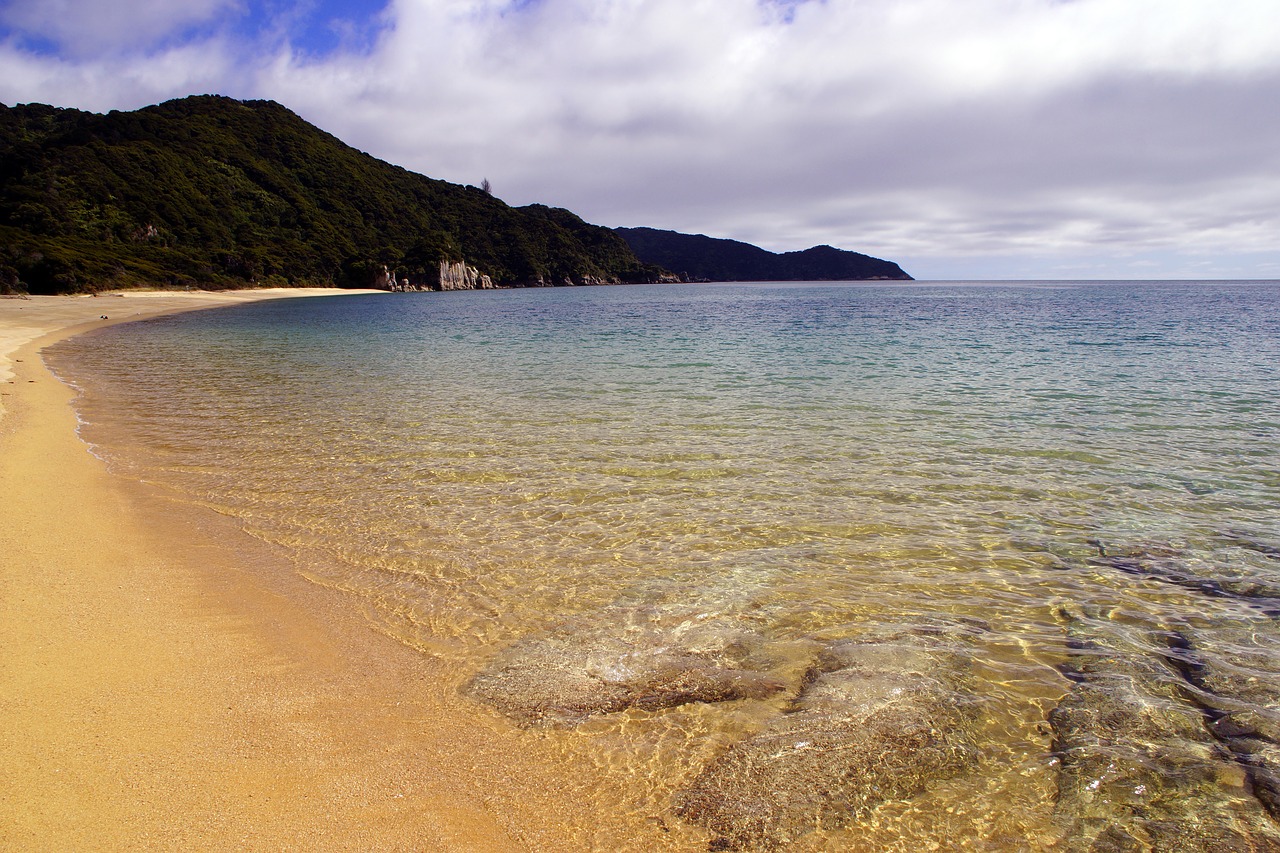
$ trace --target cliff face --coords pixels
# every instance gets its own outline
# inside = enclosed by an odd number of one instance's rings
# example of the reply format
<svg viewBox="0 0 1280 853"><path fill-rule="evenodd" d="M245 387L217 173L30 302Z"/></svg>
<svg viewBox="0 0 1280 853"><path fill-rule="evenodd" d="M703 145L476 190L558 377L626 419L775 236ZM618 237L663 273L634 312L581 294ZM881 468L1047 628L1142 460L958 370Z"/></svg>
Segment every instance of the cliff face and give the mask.
<svg viewBox="0 0 1280 853"><path fill-rule="evenodd" d="M398 278L385 266L371 280L370 287L395 292L406 292L498 289L499 285L495 284L490 276L463 262L451 262L441 260L436 278L424 275ZM534 287L562 287L615 285L624 283L615 277L605 278L597 276L583 275L575 278L567 276L559 281L540 278L510 282L504 286L521 288ZM679 280L661 273L646 283L666 283Z"/></svg>
<svg viewBox="0 0 1280 853"><path fill-rule="evenodd" d="M452 262L441 260L435 279L420 275L412 277L397 278L385 265L372 279L370 286L379 289L395 292L408 292L493 289L496 287L491 278L463 262Z"/></svg>
<svg viewBox="0 0 1280 853"><path fill-rule="evenodd" d="M473 281L469 275L439 275L442 263L478 269L495 286L593 281L650 281L662 272L641 263L620 236L565 211L540 205L513 208L483 190L434 180L388 164L347 146L276 103L205 96L180 99L133 112L102 115L41 105L0 106L0 284L40 294L146 284L224 287L318 284L400 286L406 279L415 287Z"/></svg>
<svg viewBox="0 0 1280 853"><path fill-rule="evenodd" d="M801 251L777 254L743 242L648 228L617 228L616 230L643 262L663 267L689 281L841 281L864 280L913 280L896 263L828 246L820 246Z"/></svg>
<svg viewBox="0 0 1280 853"><path fill-rule="evenodd" d="M438 289L442 291L455 290L493 289L494 285L489 275L482 274L476 269L468 266L461 262L451 263L442 260L440 264Z"/></svg>

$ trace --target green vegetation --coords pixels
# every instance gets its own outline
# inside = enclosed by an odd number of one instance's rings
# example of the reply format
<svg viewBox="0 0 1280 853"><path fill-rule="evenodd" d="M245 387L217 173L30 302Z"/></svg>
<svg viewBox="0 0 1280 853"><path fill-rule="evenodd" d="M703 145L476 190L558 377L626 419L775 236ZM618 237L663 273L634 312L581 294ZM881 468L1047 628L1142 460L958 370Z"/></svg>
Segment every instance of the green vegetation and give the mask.
<svg viewBox="0 0 1280 853"><path fill-rule="evenodd" d="M692 281L840 281L863 280L913 280L896 263L827 246L820 246L801 251L776 254L752 245L736 241L648 228L617 228L618 232L643 262L657 265Z"/></svg>
<svg viewBox="0 0 1280 853"><path fill-rule="evenodd" d="M212 288L319 285L370 286L386 268L396 277L422 286L436 283L440 260L463 261L505 286L655 280L663 271L639 261L619 234L588 224L570 212L538 205L514 209L483 190L430 179L378 160L348 146L275 103L199 95L130 112L102 115L35 104L0 108L0 292L61 293L143 285Z"/></svg>

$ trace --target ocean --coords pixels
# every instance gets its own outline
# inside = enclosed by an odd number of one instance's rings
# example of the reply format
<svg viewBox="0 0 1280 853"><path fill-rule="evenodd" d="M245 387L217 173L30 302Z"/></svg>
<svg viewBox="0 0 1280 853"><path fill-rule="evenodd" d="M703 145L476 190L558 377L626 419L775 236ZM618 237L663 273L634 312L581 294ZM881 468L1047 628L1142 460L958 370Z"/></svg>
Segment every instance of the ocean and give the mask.
<svg viewBox="0 0 1280 853"><path fill-rule="evenodd" d="M346 594L375 626L458 673L441 694L493 722L495 737L552 739L570 772L588 766L614 781L598 812L641 811L689 849L909 849L1034 850L1132 841L1149 849L1212 849L1214 843L1280 844L1280 479L1280 284L1272 282L974 282L677 285L372 295L267 302L161 317L73 338L47 351L52 365L79 388L82 434L115 471L285 549L302 575Z"/></svg>

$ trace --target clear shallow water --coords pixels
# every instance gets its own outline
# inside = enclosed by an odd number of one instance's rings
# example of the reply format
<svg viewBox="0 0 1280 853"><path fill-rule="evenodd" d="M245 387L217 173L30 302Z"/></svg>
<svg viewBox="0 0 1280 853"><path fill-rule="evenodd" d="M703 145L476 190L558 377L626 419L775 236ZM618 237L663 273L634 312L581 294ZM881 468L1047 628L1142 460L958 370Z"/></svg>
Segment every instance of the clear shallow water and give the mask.
<svg viewBox="0 0 1280 853"><path fill-rule="evenodd" d="M1226 660L1264 649L1251 675L1280 686L1280 663L1269 665L1280 584L1280 324L1280 286L1265 284L1061 284L1021 285L730 285L391 295L267 303L166 317L67 341L51 351L52 363L84 389L85 433L119 469L239 520L254 535L292 547L308 577L351 592L385 631L457 664L459 688L500 654L559 631L600 649L658 624L657 645L699 620L747 627L764 649L751 666L794 683L772 697L605 713L551 728L568 753L637 779L647 809L662 812L721 749L789 712L817 650L943 624L943 647L967 662L964 678L946 682L972 714L972 762L928 787L802 837L809 846L878 845L945 832L994 849L1032 849L1081 830L1064 817L1051 711L1074 683L1061 673L1089 644L1164 663L1169 629L1209 636L1198 653ZM1278 710L1254 694L1243 700L1264 717ZM1169 667L1166 683L1193 693Z"/></svg>

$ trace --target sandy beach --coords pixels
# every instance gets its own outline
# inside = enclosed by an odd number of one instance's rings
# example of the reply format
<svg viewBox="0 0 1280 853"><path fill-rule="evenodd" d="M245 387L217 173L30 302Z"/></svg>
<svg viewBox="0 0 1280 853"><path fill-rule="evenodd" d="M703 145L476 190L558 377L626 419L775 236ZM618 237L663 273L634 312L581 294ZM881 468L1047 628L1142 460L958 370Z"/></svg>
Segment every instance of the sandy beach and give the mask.
<svg viewBox="0 0 1280 853"><path fill-rule="evenodd" d="M552 807L532 796L523 810L492 794L508 780L514 789L556 787L515 756L494 757L481 723L450 723L424 704L436 677L430 659L374 632L333 594L272 567L280 556L221 521L185 515L110 473L77 436L71 391L45 368L40 347L97 325L243 301L336 292L336 290L0 299L0 495L0 850L246 849L369 850L473 850L554 849L554 825L576 819L571 806Z"/></svg>

